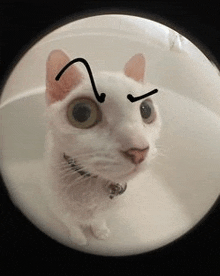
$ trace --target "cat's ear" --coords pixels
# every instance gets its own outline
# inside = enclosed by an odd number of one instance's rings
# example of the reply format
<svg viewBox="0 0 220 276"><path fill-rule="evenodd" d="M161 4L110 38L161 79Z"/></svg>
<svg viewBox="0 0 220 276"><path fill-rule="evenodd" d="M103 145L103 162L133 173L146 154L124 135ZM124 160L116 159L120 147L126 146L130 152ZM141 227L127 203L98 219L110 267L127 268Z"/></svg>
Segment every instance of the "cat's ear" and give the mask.
<svg viewBox="0 0 220 276"><path fill-rule="evenodd" d="M46 67L46 100L48 105L49 105L57 101L59 101L65 98L71 90L75 88L79 85L82 80L83 77L81 73L77 68L77 67L73 65L68 68L62 75L58 81L56 80L55 79L57 75L60 71L66 64L70 62L69 58L63 51L59 50L53 50L49 55L47 60Z"/></svg>
<svg viewBox="0 0 220 276"><path fill-rule="evenodd" d="M126 64L124 68L124 73L126 76L131 78L138 82L142 82L144 81L145 69L145 58L143 54L139 53L139 54L134 55Z"/></svg>

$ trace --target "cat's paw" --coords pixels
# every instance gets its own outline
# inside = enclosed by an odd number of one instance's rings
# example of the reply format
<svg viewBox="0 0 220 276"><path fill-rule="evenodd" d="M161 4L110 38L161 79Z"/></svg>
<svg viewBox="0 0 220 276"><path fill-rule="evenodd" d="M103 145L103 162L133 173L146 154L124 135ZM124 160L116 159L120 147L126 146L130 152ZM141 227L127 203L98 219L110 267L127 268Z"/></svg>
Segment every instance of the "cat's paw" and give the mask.
<svg viewBox="0 0 220 276"><path fill-rule="evenodd" d="M101 225L93 225L92 228L93 233L96 238L102 240L104 240L108 238L110 234L110 232L109 228L105 225L99 226Z"/></svg>
<svg viewBox="0 0 220 276"><path fill-rule="evenodd" d="M86 238L79 237L81 238L77 237L72 237L71 235L71 240L74 244L82 246L84 246L88 245L88 242Z"/></svg>
<svg viewBox="0 0 220 276"><path fill-rule="evenodd" d="M70 236L70 238L73 243L77 245L84 246L88 245L88 243L87 239L84 234L80 231L71 231Z"/></svg>
<svg viewBox="0 0 220 276"><path fill-rule="evenodd" d="M80 237L75 235L71 235L70 237L71 241L77 245L85 246L88 245L88 241L87 241L86 237L82 237L82 236Z"/></svg>

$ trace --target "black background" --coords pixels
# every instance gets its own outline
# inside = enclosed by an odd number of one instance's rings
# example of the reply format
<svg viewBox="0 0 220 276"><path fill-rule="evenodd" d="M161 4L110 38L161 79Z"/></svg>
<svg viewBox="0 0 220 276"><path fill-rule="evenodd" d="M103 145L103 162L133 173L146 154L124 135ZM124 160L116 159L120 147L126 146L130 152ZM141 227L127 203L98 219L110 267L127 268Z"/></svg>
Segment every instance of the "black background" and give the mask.
<svg viewBox="0 0 220 276"><path fill-rule="evenodd" d="M170 245L152 252L131 257L104 257L87 254L70 249L49 238L28 221L11 202L1 178L0 193L0 275L4 276L25 275L94 275L98 274L105 275L188 275L220 275L220 199L215 205L203 221L186 235ZM39 0L35 2L27 1L0 1L0 75L1 87L3 87L6 78L16 63L25 51L47 32L58 26L57 23L65 23L91 13L112 12L121 12L154 18L163 23L168 22L172 27L172 22L178 28L189 38L196 38L195 43L201 42L207 49L206 53L216 64L220 63L220 5L204 1L187 3L179 1L120 1L114 2L74 0L70 3L62 1L58 2L45 1Z"/></svg>

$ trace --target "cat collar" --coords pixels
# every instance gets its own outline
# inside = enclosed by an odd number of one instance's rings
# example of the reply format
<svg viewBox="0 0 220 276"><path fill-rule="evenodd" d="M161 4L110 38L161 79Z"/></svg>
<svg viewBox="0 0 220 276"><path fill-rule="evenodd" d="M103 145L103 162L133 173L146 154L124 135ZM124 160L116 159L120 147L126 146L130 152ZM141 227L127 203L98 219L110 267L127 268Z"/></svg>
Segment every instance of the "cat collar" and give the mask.
<svg viewBox="0 0 220 276"><path fill-rule="evenodd" d="M125 191L127 187L127 183L122 184L118 183L112 183L108 185L109 198L112 199L117 196L120 195L125 192ZM83 170L82 169L77 163L74 159L68 156L64 153L63 157L71 167L72 168L76 171L81 175L87 177L91 177L91 174L90 173ZM92 176L92 177L97 178L98 176L96 175Z"/></svg>
<svg viewBox="0 0 220 276"><path fill-rule="evenodd" d="M64 158L71 167L72 168L80 174L80 175L85 176L91 176L91 174L90 173L83 170L82 169L76 162L75 160L68 156L64 153L63 158L64 156ZM94 176L92 177L96 177L98 176Z"/></svg>

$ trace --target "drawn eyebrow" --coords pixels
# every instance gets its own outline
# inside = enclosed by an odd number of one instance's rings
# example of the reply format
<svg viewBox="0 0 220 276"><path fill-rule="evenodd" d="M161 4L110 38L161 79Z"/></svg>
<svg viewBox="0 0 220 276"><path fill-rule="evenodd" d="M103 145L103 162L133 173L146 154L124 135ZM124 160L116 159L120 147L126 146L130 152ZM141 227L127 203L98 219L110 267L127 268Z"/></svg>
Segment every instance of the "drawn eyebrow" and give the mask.
<svg viewBox="0 0 220 276"><path fill-rule="evenodd" d="M58 81L62 75L66 70L68 67L77 62L82 62L86 68L89 75L93 90L96 98L98 102L103 103L105 100L106 94L104 93L102 93L99 95L97 90L96 87L94 79L92 73L91 69L87 61L83 58L77 58L71 61L63 67L56 77L55 80Z"/></svg>
<svg viewBox="0 0 220 276"><path fill-rule="evenodd" d="M158 92L158 89L155 89L141 96L135 97L134 97L130 94L127 95L127 97L132 103L142 99L150 96Z"/></svg>
<svg viewBox="0 0 220 276"><path fill-rule="evenodd" d="M75 59L74 59L65 65L60 71L55 78L56 81L59 81L60 78L65 71L73 64L77 62L82 62L86 68L89 75L94 94L98 102L103 103L105 100L106 94L104 93L99 94L96 88L95 82L93 76L92 71L87 61L83 58L77 58ZM141 96L135 97L134 97L130 94L127 95L127 99L132 103L142 99L150 96L158 92L158 89L155 89Z"/></svg>

